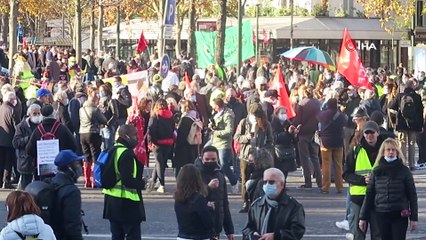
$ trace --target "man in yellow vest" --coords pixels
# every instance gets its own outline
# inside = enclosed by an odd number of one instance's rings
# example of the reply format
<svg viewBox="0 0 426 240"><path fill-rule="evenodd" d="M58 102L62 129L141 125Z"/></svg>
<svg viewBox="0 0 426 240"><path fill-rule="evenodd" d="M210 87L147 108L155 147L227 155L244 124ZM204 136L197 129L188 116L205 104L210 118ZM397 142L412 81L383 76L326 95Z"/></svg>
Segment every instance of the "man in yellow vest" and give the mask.
<svg viewBox="0 0 426 240"><path fill-rule="evenodd" d="M114 166L118 181L114 187L110 189L102 189L105 196L103 218L110 220L110 227L112 235L112 239L117 240L132 239L141 240L141 222L146 220L144 207L141 190L146 186L143 177L143 166L141 162L137 161L134 155L133 150L136 146L138 142L138 138L137 129L131 125L122 125L118 131L119 138L117 140L115 145L117 148L114 155Z"/></svg>
<svg viewBox="0 0 426 240"><path fill-rule="evenodd" d="M360 210L366 193L366 186L380 147L383 141L382 137L379 136L379 126L374 121L369 121L364 125L363 132L363 136L359 145L355 146L352 151L350 151L346 159L343 176L346 182L350 184L349 192L350 196L350 201L349 206L350 210L348 218L351 233L354 240L362 240L366 239L366 232L361 231L358 226ZM376 222L374 213L372 213L369 220L371 237L372 240L381 240L379 229Z"/></svg>

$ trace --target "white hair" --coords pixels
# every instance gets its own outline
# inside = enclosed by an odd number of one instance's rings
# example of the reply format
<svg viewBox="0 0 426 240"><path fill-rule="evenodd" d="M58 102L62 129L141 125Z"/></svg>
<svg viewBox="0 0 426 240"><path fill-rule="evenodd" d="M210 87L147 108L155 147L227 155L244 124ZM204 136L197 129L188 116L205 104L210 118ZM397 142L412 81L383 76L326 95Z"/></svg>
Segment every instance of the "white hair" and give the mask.
<svg viewBox="0 0 426 240"><path fill-rule="evenodd" d="M16 98L16 96L15 92L9 91L4 94L3 95L3 102L10 102L11 99Z"/></svg>
<svg viewBox="0 0 426 240"><path fill-rule="evenodd" d="M264 176L268 174L278 177L281 182L284 183L285 183L285 177L282 171L276 168L269 168L264 171Z"/></svg>
<svg viewBox="0 0 426 240"><path fill-rule="evenodd" d="M2 95L4 95L8 92L14 91L13 87L11 86L13 85L6 83L8 84L4 84L1 88L1 90L0 90Z"/></svg>
<svg viewBox="0 0 426 240"><path fill-rule="evenodd" d="M61 101L67 98L67 95L65 91L61 91L61 90L57 92L56 92L53 98L55 102L56 101Z"/></svg>
<svg viewBox="0 0 426 240"><path fill-rule="evenodd" d="M36 109L41 110L41 108L39 104L36 104L34 103L30 105L27 110L27 116L30 116L32 111L36 110L38 110Z"/></svg>

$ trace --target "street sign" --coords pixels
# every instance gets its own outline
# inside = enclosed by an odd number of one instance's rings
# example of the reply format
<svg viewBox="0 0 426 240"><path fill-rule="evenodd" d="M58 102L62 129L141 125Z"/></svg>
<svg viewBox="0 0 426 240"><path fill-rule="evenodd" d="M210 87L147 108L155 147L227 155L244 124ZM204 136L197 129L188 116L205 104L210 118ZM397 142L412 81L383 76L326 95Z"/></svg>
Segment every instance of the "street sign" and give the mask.
<svg viewBox="0 0 426 240"><path fill-rule="evenodd" d="M173 37L173 27L175 22L176 8L176 0L166 0L166 8L164 14L164 38L167 39L172 39Z"/></svg>
<svg viewBox="0 0 426 240"><path fill-rule="evenodd" d="M163 56L161 62L160 71L160 75L161 75L163 79L167 77L169 69L170 69L170 59L168 55L166 54L164 55Z"/></svg>

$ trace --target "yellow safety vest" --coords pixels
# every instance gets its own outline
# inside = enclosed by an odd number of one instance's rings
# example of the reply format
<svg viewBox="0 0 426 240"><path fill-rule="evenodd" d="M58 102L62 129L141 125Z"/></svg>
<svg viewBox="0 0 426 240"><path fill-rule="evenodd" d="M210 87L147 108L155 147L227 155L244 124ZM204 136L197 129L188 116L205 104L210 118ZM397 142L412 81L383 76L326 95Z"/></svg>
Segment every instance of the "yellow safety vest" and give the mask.
<svg viewBox="0 0 426 240"><path fill-rule="evenodd" d="M381 97L383 94L383 87L381 85L377 84L375 86L377 90L378 96L379 97Z"/></svg>
<svg viewBox="0 0 426 240"><path fill-rule="evenodd" d="M140 197L136 189L132 189L125 187L122 183L121 178L112 189L103 189L103 193L107 195L119 198L123 198L128 199L134 201L140 201ZM118 162L119 159L123 153L123 152L128 149L123 145L118 143L114 145L117 147L114 157L114 168L117 175L117 179L119 179L119 175ZM137 164L135 159L133 159L133 175L132 173L133 178L136 178L137 174Z"/></svg>
<svg viewBox="0 0 426 240"><path fill-rule="evenodd" d="M367 153L365 149L361 147L359 151L355 160L355 174L363 176L367 176L371 173L373 166L372 166ZM350 191L350 195L365 195L367 187L365 186L355 185L351 185L349 191ZM354 150L355 152L355 147Z"/></svg>

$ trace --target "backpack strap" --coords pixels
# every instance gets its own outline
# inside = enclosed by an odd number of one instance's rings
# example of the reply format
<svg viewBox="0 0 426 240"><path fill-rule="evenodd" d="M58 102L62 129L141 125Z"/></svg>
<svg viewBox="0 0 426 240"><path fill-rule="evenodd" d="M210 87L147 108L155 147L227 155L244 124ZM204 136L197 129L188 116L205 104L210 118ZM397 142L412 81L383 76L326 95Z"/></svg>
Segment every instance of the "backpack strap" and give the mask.
<svg viewBox="0 0 426 240"><path fill-rule="evenodd" d="M56 133L61 124L57 119L52 127L51 131L50 132L54 135L56 135Z"/></svg>
<svg viewBox="0 0 426 240"><path fill-rule="evenodd" d="M41 135L42 136L46 134L45 128L44 127L42 123L38 125L37 128L39 131Z"/></svg>

